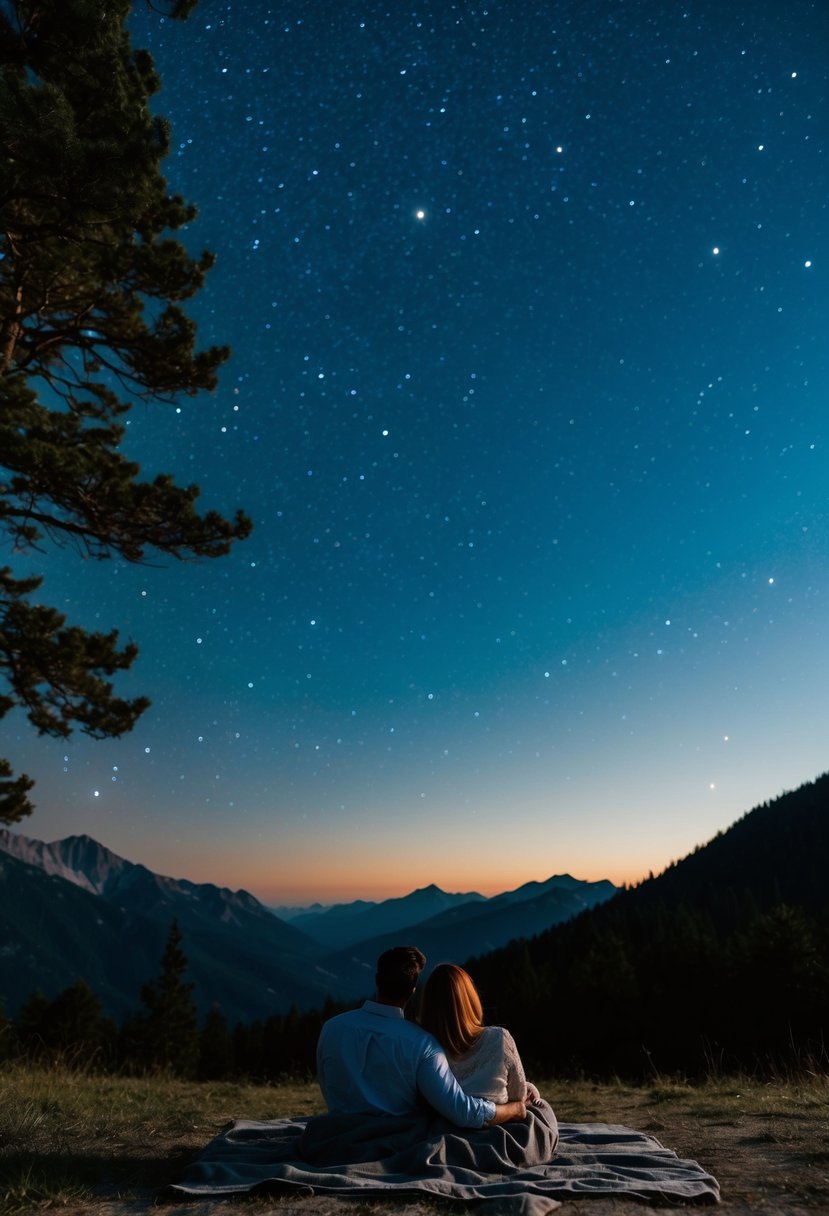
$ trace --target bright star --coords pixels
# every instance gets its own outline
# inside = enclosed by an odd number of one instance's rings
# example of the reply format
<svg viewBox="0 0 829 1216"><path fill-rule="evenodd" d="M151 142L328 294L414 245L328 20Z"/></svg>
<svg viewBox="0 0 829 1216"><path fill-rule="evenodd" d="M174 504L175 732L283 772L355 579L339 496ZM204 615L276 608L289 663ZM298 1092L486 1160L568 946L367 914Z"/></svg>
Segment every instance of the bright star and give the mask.
<svg viewBox="0 0 829 1216"><path fill-rule="evenodd" d="M415 218L420 221L425 220L426 216L426 212L422 209L418 209L415 213Z"/></svg>

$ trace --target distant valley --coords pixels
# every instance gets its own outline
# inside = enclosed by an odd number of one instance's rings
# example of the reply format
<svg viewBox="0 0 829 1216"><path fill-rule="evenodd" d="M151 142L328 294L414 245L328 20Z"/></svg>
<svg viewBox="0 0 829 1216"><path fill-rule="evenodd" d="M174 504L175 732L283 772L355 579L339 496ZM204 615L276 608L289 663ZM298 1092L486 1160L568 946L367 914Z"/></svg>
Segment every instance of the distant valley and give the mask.
<svg viewBox="0 0 829 1216"><path fill-rule="evenodd" d="M86 835L48 843L0 829L0 994L12 1016L35 988L50 997L82 977L98 995L107 1011L118 1018L138 1005L140 986L156 974L170 923L175 919L182 931L196 1000L202 1014L217 1003L230 1022L321 1006L326 996L350 1002L371 994L376 954L401 940L419 944L433 965L444 960L463 961L520 937L530 937L610 898L617 890L610 882L584 882L563 874L487 898L475 892L452 894L430 885L397 899L288 910L282 917L246 892L161 876L142 865L126 861Z"/></svg>

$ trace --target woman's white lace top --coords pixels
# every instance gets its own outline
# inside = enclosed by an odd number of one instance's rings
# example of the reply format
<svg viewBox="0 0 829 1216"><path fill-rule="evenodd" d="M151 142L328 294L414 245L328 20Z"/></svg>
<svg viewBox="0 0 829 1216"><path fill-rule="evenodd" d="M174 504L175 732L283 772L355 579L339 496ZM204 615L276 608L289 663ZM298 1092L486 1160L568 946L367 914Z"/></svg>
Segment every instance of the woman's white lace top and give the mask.
<svg viewBox="0 0 829 1216"><path fill-rule="evenodd" d="M514 1041L509 1031L501 1027L485 1027L479 1039L465 1055L459 1057L449 1056L449 1064L460 1085L467 1094L488 1099L497 1103L524 1099L526 1082L523 1066Z"/></svg>

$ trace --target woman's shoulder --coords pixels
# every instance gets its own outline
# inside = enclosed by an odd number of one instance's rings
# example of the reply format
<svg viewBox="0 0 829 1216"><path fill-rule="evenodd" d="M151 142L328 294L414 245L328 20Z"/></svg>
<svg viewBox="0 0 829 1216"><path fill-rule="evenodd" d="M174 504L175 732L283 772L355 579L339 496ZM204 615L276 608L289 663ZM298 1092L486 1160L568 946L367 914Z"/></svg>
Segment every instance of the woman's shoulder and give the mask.
<svg viewBox="0 0 829 1216"><path fill-rule="evenodd" d="M486 1028L497 1033L497 1039L493 1035L492 1043L497 1042L500 1049L507 1057L517 1056L518 1050L511 1032L506 1027L496 1026Z"/></svg>
<svg viewBox="0 0 829 1216"><path fill-rule="evenodd" d="M504 1053L508 1053L515 1050L515 1044L511 1034L505 1027L497 1026L485 1026L478 1042L482 1044L486 1043L487 1047L490 1051L498 1050Z"/></svg>
<svg viewBox="0 0 829 1216"><path fill-rule="evenodd" d="M483 1026L468 1050L461 1057L449 1057L453 1060L465 1060L478 1059L489 1056L494 1053L502 1050L503 1041L500 1027Z"/></svg>
<svg viewBox="0 0 829 1216"><path fill-rule="evenodd" d="M511 1042L512 1038L511 1034L505 1027L499 1026L487 1026L483 1030L492 1037L493 1041L497 1039L503 1042Z"/></svg>

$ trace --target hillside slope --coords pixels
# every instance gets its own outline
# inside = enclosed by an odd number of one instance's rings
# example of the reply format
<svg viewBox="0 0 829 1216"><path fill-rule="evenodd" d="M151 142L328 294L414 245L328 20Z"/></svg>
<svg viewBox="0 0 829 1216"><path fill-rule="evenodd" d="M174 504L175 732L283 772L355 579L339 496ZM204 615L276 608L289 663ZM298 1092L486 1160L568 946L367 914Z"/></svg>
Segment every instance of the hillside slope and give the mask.
<svg viewBox="0 0 829 1216"><path fill-rule="evenodd" d="M614 1071L640 1075L652 1069L702 1072L721 1067L771 1068L825 1053L822 1035L829 1016L829 777L825 776L750 812L728 830L658 876L559 927L472 961L470 967L482 987L492 1017L511 1026L523 1051L546 1070Z"/></svg>

